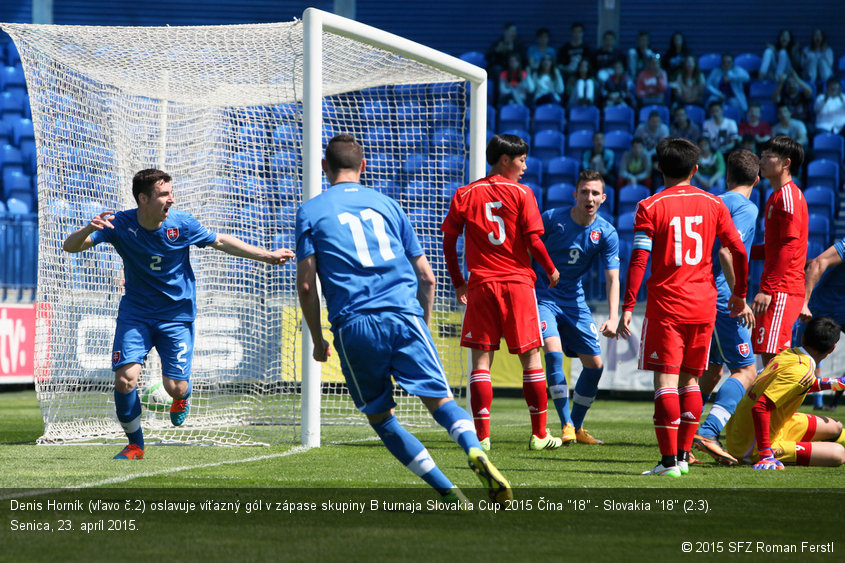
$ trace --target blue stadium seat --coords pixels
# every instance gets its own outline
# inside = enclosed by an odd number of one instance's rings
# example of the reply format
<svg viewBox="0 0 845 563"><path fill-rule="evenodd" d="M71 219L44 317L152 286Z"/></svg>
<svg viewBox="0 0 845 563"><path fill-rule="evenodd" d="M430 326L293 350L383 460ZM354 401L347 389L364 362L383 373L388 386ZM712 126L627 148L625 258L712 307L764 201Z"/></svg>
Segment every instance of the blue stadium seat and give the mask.
<svg viewBox="0 0 845 563"><path fill-rule="evenodd" d="M804 197L808 207L809 214L817 214L826 216L832 221L836 216L835 199L836 201L835 192L829 188L824 186L816 186L807 188L804 192Z"/></svg>
<svg viewBox="0 0 845 563"><path fill-rule="evenodd" d="M18 65L21 61L19 53L14 42L10 42L6 47L6 64L11 66Z"/></svg>
<svg viewBox="0 0 845 563"><path fill-rule="evenodd" d="M411 154L402 161L401 167L404 181L409 182L423 175L426 175L431 172L427 170L428 159L426 155L422 154Z"/></svg>
<svg viewBox="0 0 845 563"><path fill-rule="evenodd" d="M528 182L537 184L542 186L543 184L542 180L543 176L543 161L539 158L535 156L528 156L525 161L526 165L526 169L522 177L522 182L524 183Z"/></svg>
<svg viewBox="0 0 845 563"><path fill-rule="evenodd" d="M425 114L425 110L422 104L413 100L402 100L397 102L396 107L396 119L399 124L416 124L420 122Z"/></svg>
<svg viewBox="0 0 845 563"><path fill-rule="evenodd" d="M458 188L462 187L464 184L461 182L453 182L449 183L446 183L442 188L440 196L441 200L447 203L451 201L451 200Z"/></svg>
<svg viewBox="0 0 845 563"><path fill-rule="evenodd" d="M486 59L484 53L480 51L468 51L461 54L459 58L464 61L479 67L484 68L487 66Z"/></svg>
<svg viewBox="0 0 845 563"><path fill-rule="evenodd" d="M668 106L661 104L650 104L640 108L638 116L638 123L646 122L650 113L655 110L660 114L662 122L668 127L670 123L670 115Z"/></svg>
<svg viewBox="0 0 845 563"><path fill-rule="evenodd" d="M362 101L360 113L362 118L369 122L389 122L394 115L393 107L387 100L371 100Z"/></svg>
<svg viewBox="0 0 845 563"><path fill-rule="evenodd" d="M530 188L535 197L538 207L541 212L545 209L544 202L544 190L540 185L526 182L523 182L523 184Z"/></svg>
<svg viewBox="0 0 845 563"><path fill-rule="evenodd" d="M753 80L749 83L748 90L748 102L761 101L771 101L777 85L774 81L766 80Z"/></svg>
<svg viewBox="0 0 845 563"><path fill-rule="evenodd" d="M548 103L536 107L534 111L533 130L535 134L544 130L552 130L563 131L565 126L566 120L565 111L563 107L558 104L552 103Z"/></svg>
<svg viewBox="0 0 845 563"><path fill-rule="evenodd" d="M2 91L0 94L0 116L13 116L24 117L26 111L24 101L26 97L11 91Z"/></svg>
<svg viewBox="0 0 845 563"><path fill-rule="evenodd" d="M567 155L570 156L580 162L583 151L592 148L592 142L593 132L588 130L583 130L581 131L576 131L568 136Z"/></svg>
<svg viewBox="0 0 845 563"><path fill-rule="evenodd" d="M622 104L618 105L610 106L604 109L604 122L602 130L606 133L619 130L631 133L634 131L635 123L635 111L629 106Z"/></svg>
<svg viewBox="0 0 845 563"><path fill-rule="evenodd" d="M825 159L841 163L845 158L845 138L837 134L826 132L815 134L812 141L812 146L815 159Z"/></svg>
<svg viewBox="0 0 845 563"><path fill-rule="evenodd" d="M425 128L418 126L405 126L398 129L395 141L396 149L398 153L413 153L424 154L429 151L430 143L430 138Z"/></svg>
<svg viewBox="0 0 845 563"><path fill-rule="evenodd" d="M27 214L31 212L29 205L24 201L14 198L10 198L6 200L6 205L7 211L9 215L18 215Z"/></svg>
<svg viewBox="0 0 845 563"><path fill-rule="evenodd" d="M396 200L400 199L402 193L402 189L400 185L393 181L387 180L377 180L368 184L371 188Z"/></svg>
<svg viewBox="0 0 845 563"><path fill-rule="evenodd" d="M599 213L605 213L609 215L614 216L616 207L616 193L614 188L606 185L605 188L606 199L601 208ZM612 224L613 224L612 218L607 220Z"/></svg>
<svg viewBox="0 0 845 563"><path fill-rule="evenodd" d="M507 134L514 135L523 139L525 142L530 144L532 142L532 138L528 130L520 129L510 129L508 130L500 131L499 135L500 134Z"/></svg>
<svg viewBox="0 0 845 563"><path fill-rule="evenodd" d="M386 181L395 181L395 176L399 170L399 166L394 157L390 154L381 152L370 153L363 176L364 182L366 184L381 180Z"/></svg>
<svg viewBox="0 0 845 563"><path fill-rule="evenodd" d="M734 59L734 65L747 71L751 76L755 76L759 71L763 59L758 55L754 53L743 53L738 55Z"/></svg>
<svg viewBox="0 0 845 563"><path fill-rule="evenodd" d="M558 183L550 186L545 190L545 204L544 209L563 208L569 208L573 207L575 203L574 199L575 185L567 183Z"/></svg>
<svg viewBox="0 0 845 563"><path fill-rule="evenodd" d="M836 162L825 159L818 159L810 162L807 166L807 185L813 186L818 185L826 186L836 191L840 189L839 170L839 166Z"/></svg>
<svg viewBox="0 0 845 563"><path fill-rule="evenodd" d="M11 90L16 89L25 91L26 83L22 67L18 64L1 67L0 70L0 90Z"/></svg>
<svg viewBox="0 0 845 563"><path fill-rule="evenodd" d="M761 120L766 122L770 124L775 124L777 121L777 110L776 106L774 102L770 100L760 100L756 102L759 103L761 107Z"/></svg>
<svg viewBox="0 0 845 563"><path fill-rule="evenodd" d="M605 133L605 147L612 150L615 156L615 162L618 164L621 160L624 152L631 148L633 137L632 133L627 131L617 130Z"/></svg>
<svg viewBox="0 0 845 563"><path fill-rule="evenodd" d="M708 54L701 55L698 60L700 70L706 75L716 67L720 66L722 57L721 53L706 53Z"/></svg>
<svg viewBox="0 0 845 563"><path fill-rule="evenodd" d="M620 188L618 192L617 201L617 214L620 216L627 213L634 212L639 201L643 200L651 195L650 190L645 186L637 184L638 185L627 185Z"/></svg>
<svg viewBox="0 0 845 563"><path fill-rule="evenodd" d="M535 134L531 146L531 155L541 160L544 165L553 159L564 155L565 137L561 131L557 130L544 130Z"/></svg>
<svg viewBox="0 0 845 563"><path fill-rule="evenodd" d="M706 110L701 106L690 104L685 106L685 107L689 120L695 123L700 127L706 119Z"/></svg>
<svg viewBox="0 0 845 563"><path fill-rule="evenodd" d="M297 173L299 159L297 153L293 150L280 150L271 156L268 163L271 171L274 175L281 177L286 177L295 176Z"/></svg>
<svg viewBox="0 0 845 563"><path fill-rule="evenodd" d="M445 182L461 182L466 181L468 166L468 159L460 155L452 154L447 154L436 159L435 164L436 168Z"/></svg>
<svg viewBox="0 0 845 563"><path fill-rule="evenodd" d="M273 143L277 147L297 147L301 144L302 132L300 128L296 122L282 122L273 129L272 134Z"/></svg>
<svg viewBox="0 0 845 563"><path fill-rule="evenodd" d="M515 129L524 130L529 130L530 122L530 112L529 108L523 105L515 104L506 104L500 108L497 123L498 131L503 131Z"/></svg>
<svg viewBox="0 0 845 563"><path fill-rule="evenodd" d="M548 161L544 177L547 187L553 184L567 182L565 183L576 184L580 168L580 162L570 157L562 156Z"/></svg>
<svg viewBox="0 0 845 563"><path fill-rule="evenodd" d="M402 190L402 198L412 204L423 204L431 202L434 191L434 186L423 180L418 179L407 183Z"/></svg>
<svg viewBox="0 0 845 563"><path fill-rule="evenodd" d="M808 227L809 236L808 240L816 243L826 248L830 242L830 220L827 216L819 214L809 214Z"/></svg>
<svg viewBox="0 0 845 563"><path fill-rule="evenodd" d="M10 169L4 172L2 177L3 199L7 199L13 196L13 192L32 192L32 181L30 176L18 170Z"/></svg>
<svg viewBox="0 0 845 563"><path fill-rule="evenodd" d="M633 236L633 232L635 215L634 211L625 211L617 214L616 228L621 239L624 233L627 239L628 235L632 240Z"/></svg>
<svg viewBox="0 0 845 563"><path fill-rule="evenodd" d="M744 120L744 115L741 109L738 108L729 104L723 104L723 111L724 117L729 118L735 120L738 124Z"/></svg>
<svg viewBox="0 0 845 563"><path fill-rule="evenodd" d="M435 131L431 139L431 151L435 151L439 154L458 154L465 152L465 146L463 137L456 129L448 128L443 128Z"/></svg>
<svg viewBox="0 0 845 563"><path fill-rule="evenodd" d="M390 127L377 127L369 127L362 132L361 139L361 143L366 153L371 153L372 151L385 152L395 149L395 137Z"/></svg>
<svg viewBox="0 0 845 563"><path fill-rule="evenodd" d="M585 130L592 132L598 131L600 124L600 112L599 108L593 105L576 105L569 108L568 125L568 130L570 134L574 132Z"/></svg>
<svg viewBox="0 0 845 563"><path fill-rule="evenodd" d="M435 105L430 116L435 129L444 127L448 127L452 128L457 127L461 124L464 116L464 111L462 107L452 103L445 102Z"/></svg>

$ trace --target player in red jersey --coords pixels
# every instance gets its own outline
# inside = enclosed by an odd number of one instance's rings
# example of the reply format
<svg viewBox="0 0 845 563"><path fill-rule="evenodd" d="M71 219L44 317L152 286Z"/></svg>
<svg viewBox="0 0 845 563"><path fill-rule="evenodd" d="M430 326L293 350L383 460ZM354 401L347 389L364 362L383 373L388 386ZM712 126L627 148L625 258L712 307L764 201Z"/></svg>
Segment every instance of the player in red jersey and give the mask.
<svg viewBox="0 0 845 563"><path fill-rule="evenodd" d="M515 135L496 135L488 144L486 158L492 168L488 176L458 189L452 199L449 211L441 227L444 234L443 245L446 262L459 301L467 306L462 328L461 345L472 349L472 371L469 378L472 411L478 435L485 449L490 449L489 422L492 394L490 373L494 352L504 334L510 352L519 356L523 369L523 391L531 414L532 434L528 449L547 449L561 447L562 441L546 432L547 397L545 376L540 357L542 342L534 284L536 278L531 266L532 255L550 277L552 287L558 282L559 274L540 239L544 229L536 200L531 189L518 183L526 168L525 161L529 148L525 141ZM470 274L468 284L464 279L458 262L457 239L464 234L467 264Z"/></svg>
<svg viewBox="0 0 845 563"><path fill-rule="evenodd" d="M683 138L665 138L657 146L658 166L664 176L666 189L638 203L634 227L634 246L627 275L626 292L618 334L624 338L631 334L632 313L650 254L653 268L648 283L648 296L640 343L639 368L654 371L655 401L654 424L662 459L655 468L644 473L676 477L688 472L689 453L702 409L702 399L697 380L708 365L709 347L715 321L717 292L712 271L712 250L716 236L730 250L736 283L728 304L734 316L746 310L747 258L743 243L722 200L688 184L698 168L699 148L693 143Z"/></svg>
<svg viewBox="0 0 845 563"><path fill-rule="evenodd" d="M802 146L788 136L778 135L763 145L760 158L760 175L770 181L774 191L767 201L764 211L764 244L751 246L751 259L764 259L759 291L753 300L752 309L756 317L756 326L752 338L754 353L760 354L764 365L775 355L791 346L792 328L802 309L805 290L804 270L808 243L808 211L806 202L801 191L793 181L792 176L800 171L804 156Z"/></svg>

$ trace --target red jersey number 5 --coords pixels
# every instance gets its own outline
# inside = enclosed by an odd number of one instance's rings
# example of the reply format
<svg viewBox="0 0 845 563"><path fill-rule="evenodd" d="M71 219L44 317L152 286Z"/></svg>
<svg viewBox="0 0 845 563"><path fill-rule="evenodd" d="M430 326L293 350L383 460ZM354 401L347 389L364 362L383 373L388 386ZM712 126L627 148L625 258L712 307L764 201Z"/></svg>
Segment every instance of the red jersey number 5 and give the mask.
<svg viewBox="0 0 845 563"><path fill-rule="evenodd" d="M502 207L502 201L495 201L485 203L485 215L488 220L495 224L494 231L488 232L488 239L492 245L501 245L505 242L506 238L505 224L503 218L494 214L494 210Z"/></svg>

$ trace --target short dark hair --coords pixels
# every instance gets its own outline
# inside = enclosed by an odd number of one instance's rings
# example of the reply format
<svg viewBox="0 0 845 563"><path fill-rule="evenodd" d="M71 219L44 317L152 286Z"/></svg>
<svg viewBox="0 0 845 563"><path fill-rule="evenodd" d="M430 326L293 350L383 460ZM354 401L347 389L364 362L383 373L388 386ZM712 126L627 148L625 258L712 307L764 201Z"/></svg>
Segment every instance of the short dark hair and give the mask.
<svg viewBox="0 0 845 563"><path fill-rule="evenodd" d="M722 101L714 100L708 104L708 112L714 106L719 106L721 109L723 106Z"/></svg>
<svg viewBox="0 0 845 563"><path fill-rule="evenodd" d="M361 163L363 159L363 150L361 146L352 135L346 134L335 135L328 143L325 152L325 157L329 170L336 172L346 169L351 170L360 170Z"/></svg>
<svg viewBox="0 0 845 563"><path fill-rule="evenodd" d="M601 173L595 170L585 169L580 172L576 184L576 193L582 186L584 184L591 181L600 181L602 185L602 191L605 191L605 184L604 179Z"/></svg>
<svg viewBox="0 0 845 563"><path fill-rule="evenodd" d="M577 28L579 28L582 30L586 29L585 28L584 24L580 22L573 22L570 29L573 30Z"/></svg>
<svg viewBox="0 0 845 563"><path fill-rule="evenodd" d="M761 152L766 151L770 152L783 159L790 158L790 173L794 176L800 173L804 158L804 152L801 144L786 135L777 135L761 146Z"/></svg>
<svg viewBox="0 0 845 563"><path fill-rule="evenodd" d="M841 326L829 317L823 316L818 317L813 317L808 323L803 334L802 345L807 348L811 348L817 352L826 353L832 351L840 338Z"/></svg>
<svg viewBox="0 0 845 563"><path fill-rule="evenodd" d="M759 158L753 153L746 149L738 149L731 152L728 157L726 163L726 180L729 187L732 188L738 186L752 186L759 175Z"/></svg>
<svg viewBox="0 0 845 563"><path fill-rule="evenodd" d="M163 181L167 184L173 180L170 175L158 169L144 169L136 173L133 178L132 185L133 196L136 202L139 203L139 195L142 193L151 198L155 186L159 181Z"/></svg>
<svg viewBox="0 0 845 563"><path fill-rule="evenodd" d="M523 155L528 155L530 148L525 140L518 136L510 134L500 134L493 137L488 144L486 151L486 155L487 163L492 166L496 165L502 155L507 155L513 158Z"/></svg>
<svg viewBox="0 0 845 563"><path fill-rule="evenodd" d="M700 149L696 144L686 139L679 137L666 137L659 142L656 149L657 161L661 171L666 178L677 179L683 179L692 175L693 171L699 160L700 156Z"/></svg>

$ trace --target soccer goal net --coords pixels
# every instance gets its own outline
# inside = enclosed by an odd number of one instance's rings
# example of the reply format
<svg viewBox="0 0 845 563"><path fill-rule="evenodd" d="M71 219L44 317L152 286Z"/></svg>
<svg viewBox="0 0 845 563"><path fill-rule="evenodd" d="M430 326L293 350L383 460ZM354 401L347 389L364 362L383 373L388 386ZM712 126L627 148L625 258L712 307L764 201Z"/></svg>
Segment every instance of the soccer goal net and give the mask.
<svg viewBox="0 0 845 563"><path fill-rule="evenodd" d="M123 280L122 262L108 243L75 255L61 252L64 237L102 211L134 208L130 181L137 170L156 167L172 175L176 206L193 214L212 231L231 234L258 246L294 248L294 216L302 199L325 187L314 152L321 152L328 138L343 131L361 140L369 165L361 181L397 199L410 216L439 278L431 329L452 385L460 390L466 362L456 339L460 318L439 248L439 225L447 210L450 191L468 178L469 93L472 89L473 123L486 107L484 80L466 80L480 69L411 42L329 14L308 10L305 19L318 17L315 61L303 21L275 24L191 27L104 27L3 24L19 50L27 81L37 145L40 240L37 295L36 388L45 424L41 444L124 440L114 412L111 348ZM295 287L295 264L275 267L196 247L191 254L198 290L191 412L183 427L173 428L157 393L147 391L160 379L160 363L154 351L149 355L138 387L147 403L142 422L147 440L180 443L255 444L295 441L301 434L304 343ZM317 386L321 424L365 423L347 395L336 358L324 365ZM408 424L428 424L430 419L417 399L404 396L397 387L397 416ZM320 77L315 98L302 100L308 75ZM478 155L473 154L473 171L480 176Z"/></svg>

